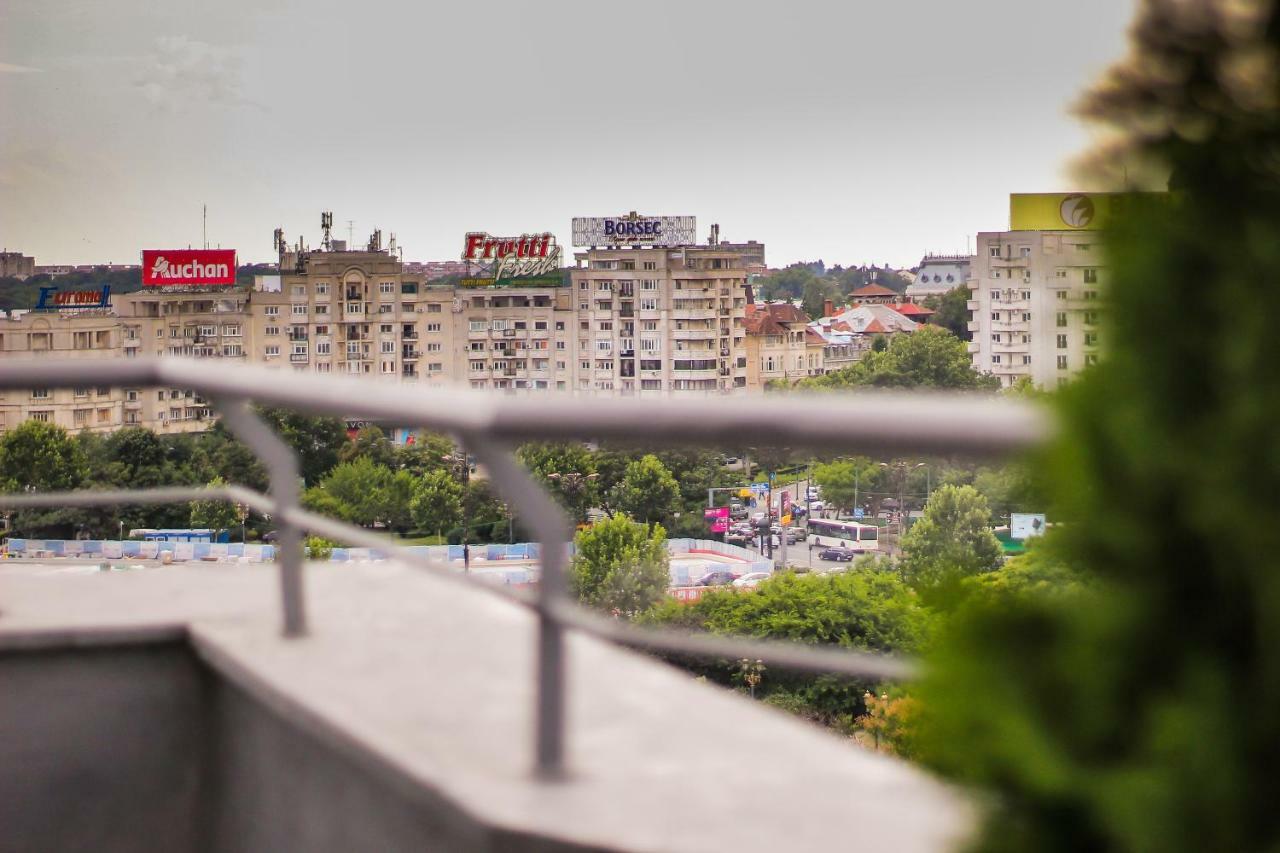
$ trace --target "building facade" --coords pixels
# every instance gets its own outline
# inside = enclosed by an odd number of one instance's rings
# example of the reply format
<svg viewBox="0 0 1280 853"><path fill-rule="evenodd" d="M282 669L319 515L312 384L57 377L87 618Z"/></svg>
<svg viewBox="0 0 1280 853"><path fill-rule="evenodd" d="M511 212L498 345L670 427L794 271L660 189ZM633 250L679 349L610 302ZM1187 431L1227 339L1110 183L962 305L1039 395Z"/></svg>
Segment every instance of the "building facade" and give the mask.
<svg viewBox="0 0 1280 853"><path fill-rule="evenodd" d="M965 286L970 277L972 255L925 255L915 273L915 278L905 291L905 295L913 301L918 302L931 295L941 295L955 288Z"/></svg>
<svg viewBox="0 0 1280 853"><path fill-rule="evenodd" d="M747 360L745 318L747 299L746 271L740 254L710 246L671 248L596 248L574 254L577 266L570 271L571 305L574 316L576 367L571 388L579 392L653 395L730 393L747 387Z"/></svg>
<svg viewBox="0 0 1280 853"><path fill-rule="evenodd" d="M34 257L26 256L19 252L6 251L0 251L0 278L9 277L24 279L34 275L36 270Z"/></svg>
<svg viewBox="0 0 1280 853"><path fill-rule="evenodd" d="M731 393L746 389L748 364L744 320L748 288L741 254L712 247L591 249L576 256L577 267L530 286L502 279L497 285L435 284L409 272L394 253L373 247L351 251L336 242L331 250L280 250L279 276L260 277L261 289L148 288L112 298L112 306L100 309L16 312L0 320L0 357L125 358L168 355L259 363L284 370L367 376L430 385L462 382L472 388L514 393L551 391L609 395L701 395ZM0 431L32 418L75 429L110 430L137 424L163 433L208 429L212 415L208 403L187 388L5 392L0 399Z"/></svg>
<svg viewBox="0 0 1280 853"><path fill-rule="evenodd" d="M809 318L801 309L790 303L764 303L749 306L745 322L747 359L747 387L753 391L762 391L771 383L793 385L804 378L820 375L824 372L824 342L810 336L808 328Z"/></svg>
<svg viewBox="0 0 1280 853"><path fill-rule="evenodd" d="M1053 387L1066 382L1072 374L1097 361L1099 350L1098 293L1105 280L1099 235L1090 231L1032 231L982 232L977 237L977 252L969 285L972 339L968 345L974 368L997 376L1006 387L1028 377L1038 386Z"/></svg>

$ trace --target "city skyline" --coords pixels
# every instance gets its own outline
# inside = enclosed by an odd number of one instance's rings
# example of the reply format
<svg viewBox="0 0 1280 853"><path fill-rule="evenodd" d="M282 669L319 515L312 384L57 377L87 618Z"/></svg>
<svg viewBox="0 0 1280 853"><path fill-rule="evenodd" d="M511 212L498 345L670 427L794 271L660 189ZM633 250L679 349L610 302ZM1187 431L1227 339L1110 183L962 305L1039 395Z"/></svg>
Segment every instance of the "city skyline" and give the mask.
<svg viewBox="0 0 1280 853"><path fill-rule="evenodd" d="M551 232L568 247L571 217L641 213L696 215L701 240L715 221L724 240L765 242L771 267L802 260L910 266L927 252L961 252L976 232L1006 228L1008 192L1073 188L1064 167L1089 145L1090 133L1066 112L1081 90L1122 54L1132 3L1087 2L1070 8L991 1L961 9L910 2L891 9L835 9L805 3L759 17L743 5L651 6L649 12L566 3L552 11L493 6L485 19L507 25L479 28L466 9L362 9L360 17L284 0L259 6L175 4L157 10L138 2L100 5L17 0L0 12L0 107L9 118L0 135L0 242L45 264L136 263L141 248L201 245L203 205L208 205L208 243L238 249L242 262L271 261L273 229L319 244L318 211L335 211L335 235L363 240L375 227L396 234L408 260L445 260L458 256L464 231Z"/></svg>

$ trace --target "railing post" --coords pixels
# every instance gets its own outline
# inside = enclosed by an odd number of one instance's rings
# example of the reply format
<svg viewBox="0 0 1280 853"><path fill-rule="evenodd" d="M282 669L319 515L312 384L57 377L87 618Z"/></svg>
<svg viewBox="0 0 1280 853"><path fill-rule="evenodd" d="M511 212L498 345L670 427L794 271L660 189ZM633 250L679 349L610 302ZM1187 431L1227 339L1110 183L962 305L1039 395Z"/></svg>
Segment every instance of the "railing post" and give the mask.
<svg viewBox="0 0 1280 853"><path fill-rule="evenodd" d="M274 502L277 527L276 549L279 562L283 617L283 634L287 637L301 637L307 633L307 624L303 580L303 548L300 528L289 521L290 512L300 507L300 469L293 451L269 426L253 413L244 398L214 400L228 428L251 448L267 469L270 481L270 493Z"/></svg>
<svg viewBox="0 0 1280 853"><path fill-rule="evenodd" d="M568 595L567 560L568 544L573 528L571 521L550 496L515 460L509 449L483 438L468 437L467 441L499 489L538 537L541 549L541 575L537 605L538 621L535 726L535 774L542 779L555 780L565 777L566 665L564 639L565 629L556 614L554 606Z"/></svg>

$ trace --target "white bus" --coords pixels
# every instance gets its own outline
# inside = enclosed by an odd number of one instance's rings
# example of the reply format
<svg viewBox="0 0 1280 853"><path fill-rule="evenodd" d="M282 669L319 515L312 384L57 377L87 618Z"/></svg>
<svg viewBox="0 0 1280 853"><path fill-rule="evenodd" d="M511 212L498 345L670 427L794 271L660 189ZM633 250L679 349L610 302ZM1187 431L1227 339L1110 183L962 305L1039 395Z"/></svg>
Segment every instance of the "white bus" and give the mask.
<svg viewBox="0 0 1280 853"><path fill-rule="evenodd" d="M813 546L825 547L838 546L861 551L878 551L878 527L857 522L826 519L811 519L808 523L808 543Z"/></svg>

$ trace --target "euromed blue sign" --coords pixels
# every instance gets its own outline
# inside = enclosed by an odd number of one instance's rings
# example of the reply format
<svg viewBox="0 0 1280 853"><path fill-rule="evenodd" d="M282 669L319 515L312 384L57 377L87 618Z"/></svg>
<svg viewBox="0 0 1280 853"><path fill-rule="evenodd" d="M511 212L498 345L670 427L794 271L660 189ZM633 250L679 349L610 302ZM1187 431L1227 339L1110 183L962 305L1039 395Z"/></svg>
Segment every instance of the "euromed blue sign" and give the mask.
<svg viewBox="0 0 1280 853"><path fill-rule="evenodd" d="M611 217L582 217L573 219L573 245L587 247L630 246L634 245L670 247L692 245L697 241L696 218L692 216L644 216L633 212L625 216Z"/></svg>
<svg viewBox="0 0 1280 853"><path fill-rule="evenodd" d="M73 309L90 309L110 307L110 285L105 285L99 290L63 291L59 292L55 286L40 287L38 302L34 310L49 311Z"/></svg>

